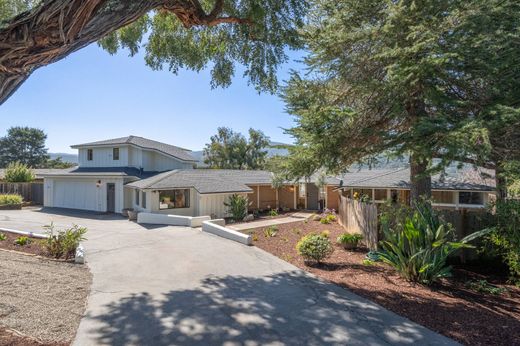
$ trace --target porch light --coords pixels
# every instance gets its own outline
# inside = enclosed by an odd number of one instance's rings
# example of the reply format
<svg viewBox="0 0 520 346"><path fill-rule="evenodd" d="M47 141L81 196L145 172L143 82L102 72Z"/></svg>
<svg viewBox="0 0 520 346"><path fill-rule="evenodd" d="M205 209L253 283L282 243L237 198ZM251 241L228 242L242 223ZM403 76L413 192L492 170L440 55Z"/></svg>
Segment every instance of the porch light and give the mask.
<svg viewBox="0 0 520 346"><path fill-rule="evenodd" d="M96 186L98 189L101 185L101 180L98 180L96 183Z"/></svg>

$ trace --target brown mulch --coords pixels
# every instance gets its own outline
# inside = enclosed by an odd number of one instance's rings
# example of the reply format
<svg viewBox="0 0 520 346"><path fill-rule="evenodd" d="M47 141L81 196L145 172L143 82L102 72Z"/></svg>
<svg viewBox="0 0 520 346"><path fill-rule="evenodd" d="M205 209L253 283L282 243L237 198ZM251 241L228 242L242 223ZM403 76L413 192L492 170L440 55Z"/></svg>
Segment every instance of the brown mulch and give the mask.
<svg viewBox="0 0 520 346"><path fill-rule="evenodd" d="M15 240L23 235L13 233L5 232L0 232L0 233L4 234L7 238L6 240L0 241L0 249L12 250L31 254L43 256L47 256L48 254L45 248L41 245L42 239L38 238L33 238L29 237L29 244L22 246L15 244Z"/></svg>
<svg viewBox="0 0 520 346"><path fill-rule="evenodd" d="M384 264L366 265L362 264L367 250L347 251L336 244L334 254L321 266L306 266L294 247L300 238L311 232L319 233L325 230L330 231L330 238L334 243L338 235L345 231L337 223L324 225L314 221L278 225L278 232L275 237L268 238L264 234L264 228L247 231L253 235L253 244L301 268L350 290L373 301L398 314L467 345L520 345L520 289L506 284L506 278L483 274L474 268L461 266L455 266L453 278L445 279L431 287L410 283L400 278L394 270ZM506 288L507 292L498 296L474 291L466 287L467 280L485 280L496 286Z"/></svg>

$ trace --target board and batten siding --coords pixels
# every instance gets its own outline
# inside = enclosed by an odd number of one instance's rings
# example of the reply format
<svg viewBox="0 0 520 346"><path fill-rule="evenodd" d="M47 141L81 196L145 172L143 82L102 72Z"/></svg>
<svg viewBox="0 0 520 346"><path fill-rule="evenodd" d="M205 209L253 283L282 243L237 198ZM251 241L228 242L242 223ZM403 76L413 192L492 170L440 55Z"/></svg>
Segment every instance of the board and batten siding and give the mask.
<svg viewBox="0 0 520 346"><path fill-rule="evenodd" d="M103 212L107 212L107 183L115 183L115 213L121 212L124 203L123 190L123 179L113 178L97 179L99 178L67 178L57 177L55 178L44 178L44 207L50 207L67 208ZM99 187L97 182L100 181Z"/></svg>
<svg viewBox="0 0 520 346"><path fill-rule="evenodd" d="M78 149L78 161L80 167L133 167L138 169L143 168L144 171L163 171L175 169L189 169L193 168L193 163L180 160L161 153L132 146L126 145L120 145L122 146L86 147ZM119 148L119 160L113 160L113 148ZM89 161L87 157L88 148L93 150L93 159Z"/></svg>
<svg viewBox="0 0 520 346"><path fill-rule="evenodd" d="M104 147L86 148L82 148L78 149L78 161L80 167L125 167L129 166L128 153L128 146L114 146L112 147ZM113 160L113 148L119 148L119 160ZM87 153L88 149L93 149L93 158L91 161L87 160Z"/></svg>
<svg viewBox="0 0 520 346"><path fill-rule="evenodd" d="M214 216L220 218L231 216L227 212L227 208L224 204L224 202L227 202L229 198L234 193L224 193L220 194L199 194L199 215L203 216L207 215L210 216ZM246 198L248 197L246 193L240 193L238 194Z"/></svg>

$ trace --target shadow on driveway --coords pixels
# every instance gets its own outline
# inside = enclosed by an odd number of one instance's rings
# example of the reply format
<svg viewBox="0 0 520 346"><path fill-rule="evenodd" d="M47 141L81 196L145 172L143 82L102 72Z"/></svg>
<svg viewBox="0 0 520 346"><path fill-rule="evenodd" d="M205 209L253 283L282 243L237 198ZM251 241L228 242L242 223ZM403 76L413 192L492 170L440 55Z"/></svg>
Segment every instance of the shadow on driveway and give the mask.
<svg viewBox="0 0 520 346"><path fill-rule="evenodd" d="M106 312L100 315L85 317L91 320L90 332L98 344L123 345L219 345L224 343L253 345L273 343L293 345L356 344L395 344L448 345L454 342L429 330L396 315L347 291L296 271L275 274L262 278L235 276L213 277L203 280L198 288L168 292L163 295L163 299L155 300L147 293L130 295L106 306Z"/></svg>

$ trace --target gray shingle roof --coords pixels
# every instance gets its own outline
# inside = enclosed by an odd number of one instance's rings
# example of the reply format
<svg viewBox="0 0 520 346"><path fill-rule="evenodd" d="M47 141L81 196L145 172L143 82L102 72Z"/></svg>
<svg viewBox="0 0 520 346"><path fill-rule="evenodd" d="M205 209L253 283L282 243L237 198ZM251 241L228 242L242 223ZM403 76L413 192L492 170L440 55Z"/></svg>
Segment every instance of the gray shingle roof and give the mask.
<svg viewBox="0 0 520 346"><path fill-rule="evenodd" d="M447 171L445 175L437 174L432 177L432 189L445 190L470 190L491 191L495 190L494 171L481 168L476 169L470 166L465 166L460 169L452 169ZM410 189L410 168L400 168L398 169L363 169L346 173L342 176L343 182L343 186L358 188L397 188Z"/></svg>
<svg viewBox="0 0 520 346"><path fill-rule="evenodd" d="M190 150L168 144L160 142L137 136L130 136L105 140L73 145L72 144L71 148L87 147L94 146L117 145L122 145L127 144L136 146L144 149L155 150L174 157L184 161L197 162L197 159L190 154Z"/></svg>
<svg viewBox="0 0 520 346"><path fill-rule="evenodd" d="M253 190L244 184L247 179L236 179L236 175L222 170L175 170L158 174L152 177L127 184L127 186L143 189L159 189L182 188L194 188L201 194L209 193L250 192Z"/></svg>
<svg viewBox="0 0 520 346"><path fill-rule="evenodd" d="M272 173L267 171L255 170L235 170L213 169L197 169L193 170L177 170L161 173L149 178L137 181L127 184L127 186L143 189L159 189L182 188L194 187L200 194L209 193L240 192L250 192L253 190L246 185L270 185L272 181ZM328 177L327 182L334 185L339 185L339 179L332 177Z"/></svg>

